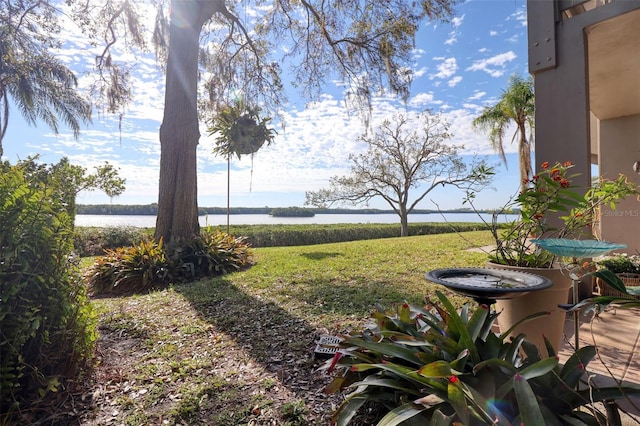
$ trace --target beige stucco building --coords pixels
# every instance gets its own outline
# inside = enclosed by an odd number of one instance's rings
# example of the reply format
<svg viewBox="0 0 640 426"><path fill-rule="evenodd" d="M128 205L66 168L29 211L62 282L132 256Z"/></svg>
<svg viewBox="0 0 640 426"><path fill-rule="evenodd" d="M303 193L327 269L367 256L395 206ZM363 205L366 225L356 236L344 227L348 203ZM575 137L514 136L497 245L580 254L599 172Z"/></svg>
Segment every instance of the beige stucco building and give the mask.
<svg viewBox="0 0 640 426"><path fill-rule="evenodd" d="M579 184L586 187L591 179L591 164L597 164L600 175L611 178L624 174L637 185L640 185L640 92L640 0L528 0L529 69L534 78L536 99L535 157L538 165L545 161L573 161L581 175ZM622 202L616 210L602 209L598 236L605 240L627 244L630 254L640 249L640 201L633 197Z"/></svg>

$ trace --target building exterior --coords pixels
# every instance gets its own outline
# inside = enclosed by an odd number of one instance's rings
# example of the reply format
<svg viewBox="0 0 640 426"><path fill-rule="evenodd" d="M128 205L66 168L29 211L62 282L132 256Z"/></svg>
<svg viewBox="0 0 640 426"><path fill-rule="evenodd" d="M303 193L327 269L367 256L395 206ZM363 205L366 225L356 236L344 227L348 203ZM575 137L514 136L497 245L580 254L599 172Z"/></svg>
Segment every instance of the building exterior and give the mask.
<svg viewBox="0 0 640 426"><path fill-rule="evenodd" d="M543 162L572 161L581 175L577 184L586 187L591 182L591 164L597 164L600 176L614 179L621 173L640 186L640 0L527 0L529 43L529 70L534 78L536 101L535 156L538 166ZM630 196L614 210L605 207L601 212L600 222L595 229L601 239L626 244L630 253L640 250L640 201Z"/></svg>

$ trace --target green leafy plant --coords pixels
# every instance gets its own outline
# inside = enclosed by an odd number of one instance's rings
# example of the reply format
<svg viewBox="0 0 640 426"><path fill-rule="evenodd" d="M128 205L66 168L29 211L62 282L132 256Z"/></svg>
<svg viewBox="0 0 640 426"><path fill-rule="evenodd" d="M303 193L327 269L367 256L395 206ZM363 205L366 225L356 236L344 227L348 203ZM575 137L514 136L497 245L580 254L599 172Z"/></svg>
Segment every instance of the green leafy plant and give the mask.
<svg viewBox="0 0 640 426"><path fill-rule="evenodd" d="M570 173L574 165L569 161L552 165L546 162L542 164L539 172L526 182L527 189L522 191L495 215L511 211L520 211L519 218L499 227L495 219L492 224L487 224L494 238L496 249L490 253L489 260L499 264L523 267L548 268L553 266L555 259L554 255L529 242L532 237L540 239L551 238L593 238L592 227L602 206L608 206L613 209L620 200L630 195L638 195L638 189L621 174L616 180L599 179L589 188L584 188L584 195L578 192L579 188L572 183L572 179L580 174ZM476 193L468 192L464 201L472 206ZM558 216L559 221L552 220L551 216Z"/></svg>
<svg viewBox="0 0 640 426"><path fill-rule="evenodd" d="M360 333L344 336L340 351L324 366L329 372L337 368L341 372L327 388L328 392L351 391L333 417L337 425L347 425L362 406L369 402L385 408L386 412L377 425L448 425L455 424L476 425L491 424L510 425L577 424L596 425L607 415L593 406L595 402L619 398L626 394L640 394L640 388L630 387L595 388L581 383L587 365L595 356L595 347L589 346L579 349L561 366L552 347L547 341L548 357L543 358L535 345L526 341L523 334L508 339L511 329L499 336L491 331L498 314L481 305L473 311L467 304L459 313L443 294L437 293L439 303L434 303L431 308L413 307L405 303L388 312L380 307L372 314L376 324ZM540 315L534 315L525 320L532 320Z"/></svg>
<svg viewBox="0 0 640 426"><path fill-rule="evenodd" d="M185 280L227 273L240 269L251 264L252 256L252 249L244 237L236 237L217 230L212 232L202 232L200 236L191 240L188 244L180 244L171 255L172 261L182 269Z"/></svg>
<svg viewBox="0 0 640 426"><path fill-rule="evenodd" d="M255 153L262 147L264 143L271 144L276 133L274 129L267 127L272 118L260 118L260 108L248 106L244 101L238 101L220 109L210 122L210 126L208 130L210 135L217 135L214 153L226 156L234 154L239 158L243 155Z"/></svg>
<svg viewBox="0 0 640 426"><path fill-rule="evenodd" d="M105 250L105 255L97 258L91 268L86 272L85 277L93 294L115 293L126 294L147 291L153 288L166 285L172 277L171 272L172 266L169 261L161 241L157 243L151 240L142 242L133 246Z"/></svg>
<svg viewBox="0 0 640 426"><path fill-rule="evenodd" d="M616 253L600 257L595 260L596 266L600 269L606 269L616 274L625 273L640 274L640 254L633 255L629 255L625 253Z"/></svg>
<svg viewBox="0 0 640 426"><path fill-rule="evenodd" d="M610 295L601 295L588 298L568 307L570 311L585 309L599 311L604 307L613 303L619 308L627 309L640 307L640 290L635 290L631 293L620 276L607 269L602 269L590 273L597 279L600 279L615 291Z"/></svg>
<svg viewBox="0 0 640 426"><path fill-rule="evenodd" d="M4 162L0 177L0 424L30 424L54 411L54 407L79 380L89 374L93 365L93 353L96 336L95 317L79 275L78 265L72 255L73 241L73 222L64 199L59 196L64 180L53 170L34 175L24 162L13 167Z"/></svg>
<svg viewBox="0 0 640 426"><path fill-rule="evenodd" d="M130 226L113 226L100 228L90 227L76 227L74 230L74 251L81 257L104 255L105 249L115 249L120 247L131 246L139 243L149 236L149 232L143 229Z"/></svg>
<svg viewBox="0 0 640 426"><path fill-rule="evenodd" d="M106 250L104 256L98 257L92 266L86 271L85 278L93 294L113 293L118 294L127 294L147 291L165 286L172 282L187 282L200 278L228 273L249 265L252 259L251 246L242 238L237 238L219 231L205 232L190 241L175 245L172 249L167 249L161 241L145 240L134 246Z"/></svg>

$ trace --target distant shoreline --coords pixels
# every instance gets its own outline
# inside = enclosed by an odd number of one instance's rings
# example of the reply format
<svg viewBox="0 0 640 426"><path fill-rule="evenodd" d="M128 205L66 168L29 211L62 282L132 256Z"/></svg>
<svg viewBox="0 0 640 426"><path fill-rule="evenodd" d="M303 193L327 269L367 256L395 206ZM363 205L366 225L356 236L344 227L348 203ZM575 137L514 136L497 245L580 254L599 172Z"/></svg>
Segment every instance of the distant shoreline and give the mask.
<svg viewBox="0 0 640 426"><path fill-rule="evenodd" d="M96 205L77 205L77 214L88 215L157 215L157 204L141 205L102 204ZM284 209L279 207L231 207L227 213L227 207L202 207L198 209L199 216L206 215L240 215L254 214L259 215L270 214L273 209ZM397 214L391 209L378 209L364 208L358 209L336 208L305 208L305 210L309 210L316 214L369 214L373 215L378 214ZM441 210L425 209L415 209L409 214L433 214L444 213L448 214L465 213L477 213L472 210L468 208L462 208L458 209ZM485 209L476 211L478 213L491 214L498 210ZM518 213L516 212L502 212L505 213Z"/></svg>

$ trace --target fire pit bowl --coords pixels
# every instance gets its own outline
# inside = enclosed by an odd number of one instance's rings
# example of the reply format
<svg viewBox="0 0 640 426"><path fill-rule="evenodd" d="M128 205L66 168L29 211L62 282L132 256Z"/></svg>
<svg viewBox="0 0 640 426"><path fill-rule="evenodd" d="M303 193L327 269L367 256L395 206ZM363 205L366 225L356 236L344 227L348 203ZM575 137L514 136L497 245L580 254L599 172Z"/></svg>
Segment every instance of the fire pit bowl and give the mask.
<svg viewBox="0 0 640 426"><path fill-rule="evenodd" d="M548 288L552 286L552 282L544 277L524 272L508 270L485 268L444 268L430 271L426 273L426 279L432 282L443 285L456 292L472 298L479 303L493 303L498 299L511 299L531 292Z"/></svg>

